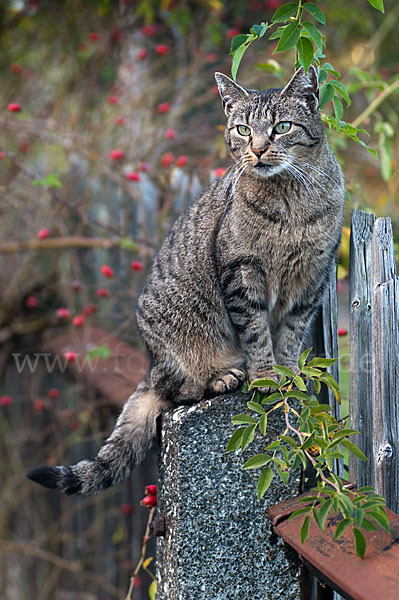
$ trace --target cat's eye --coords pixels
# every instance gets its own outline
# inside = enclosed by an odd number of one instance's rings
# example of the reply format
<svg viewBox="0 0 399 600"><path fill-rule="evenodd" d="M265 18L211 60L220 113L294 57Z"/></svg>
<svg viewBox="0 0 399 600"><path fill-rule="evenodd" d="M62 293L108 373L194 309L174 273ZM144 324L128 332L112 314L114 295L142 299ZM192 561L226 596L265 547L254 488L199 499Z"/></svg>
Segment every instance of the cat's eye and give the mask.
<svg viewBox="0 0 399 600"><path fill-rule="evenodd" d="M246 125L238 125L237 128L238 133L243 136L247 136L251 135L251 128Z"/></svg>
<svg viewBox="0 0 399 600"><path fill-rule="evenodd" d="M286 133L291 129L292 125L292 123L290 122L279 122L274 128L275 132L278 134L282 134Z"/></svg>

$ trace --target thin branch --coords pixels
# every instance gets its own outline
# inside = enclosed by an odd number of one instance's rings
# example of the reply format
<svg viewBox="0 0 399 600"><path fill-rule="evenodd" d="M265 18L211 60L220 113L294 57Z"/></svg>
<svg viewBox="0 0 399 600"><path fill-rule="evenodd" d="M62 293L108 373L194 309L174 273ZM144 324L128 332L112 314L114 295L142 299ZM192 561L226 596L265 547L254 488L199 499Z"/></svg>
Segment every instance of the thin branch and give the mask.
<svg viewBox="0 0 399 600"><path fill-rule="evenodd" d="M381 103L391 94L397 90L399 91L399 80L396 80L388 87L379 93L370 104L351 124L353 127L357 127L368 118Z"/></svg>

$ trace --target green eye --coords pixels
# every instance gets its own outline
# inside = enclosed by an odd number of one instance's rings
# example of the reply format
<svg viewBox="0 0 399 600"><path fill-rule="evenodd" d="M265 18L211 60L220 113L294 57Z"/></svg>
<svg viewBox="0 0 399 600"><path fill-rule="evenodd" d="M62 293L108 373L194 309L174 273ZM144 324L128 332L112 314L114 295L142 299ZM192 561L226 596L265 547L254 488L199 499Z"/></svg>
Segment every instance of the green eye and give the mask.
<svg viewBox="0 0 399 600"><path fill-rule="evenodd" d="M251 128L246 125L238 125L237 128L238 133L243 136L247 136L251 135Z"/></svg>
<svg viewBox="0 0 399 600"><path fill-rule="evenodd" d="M292 127L292 123L290 122L279 122L274 128L275 132L279 134L283 134L288 132L291 128Z"/></svg>

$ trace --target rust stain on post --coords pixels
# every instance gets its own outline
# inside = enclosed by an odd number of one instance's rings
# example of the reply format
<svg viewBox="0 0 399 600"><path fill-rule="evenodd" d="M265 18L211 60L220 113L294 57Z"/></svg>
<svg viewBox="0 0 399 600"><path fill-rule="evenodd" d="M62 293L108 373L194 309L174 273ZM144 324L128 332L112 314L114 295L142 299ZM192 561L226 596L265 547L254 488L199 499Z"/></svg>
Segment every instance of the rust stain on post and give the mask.
<svg viewBox="0 0 399 600"><path fill-rule="evenodd" d="M275 532L299 553L304 563L323 581L350 600L375 600L380 598L386 600L399 600L399 516L391 511L387 511L391 527L391 536L381 529L374 532L363 531L367 542L366 556L362 560L357 556L351 528L347 530L337 541L332 540L335 528L340 519L333 515L326 520L325 533L320 530L312 517L310 522L308 539L302 545L300 541L300 529L304 517L288 520L291 513L305 505L294 498L269 508L269 515ZM308 495L304 494L298 498Z"/></svg>

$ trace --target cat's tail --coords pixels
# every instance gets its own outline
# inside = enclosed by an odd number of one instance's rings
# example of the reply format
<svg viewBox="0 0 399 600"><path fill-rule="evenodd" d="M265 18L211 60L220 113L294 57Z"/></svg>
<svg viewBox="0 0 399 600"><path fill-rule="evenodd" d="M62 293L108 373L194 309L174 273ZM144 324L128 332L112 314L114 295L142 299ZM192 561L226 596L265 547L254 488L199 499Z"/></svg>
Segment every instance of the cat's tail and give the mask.
<svg viewBox="0 0 399 600"><path fill-rule="evenodd" d="M151 446L156 435L156 422L161 413L171 406L171 403L162 399L146 383L141 383L133 395L127 401L112 433L101 448L94 460L84 460L72 466L38 467L31 470L26 474L28 478L46 487L64 492L69 495L77 493L84 495L91 495L122 481L126 478L133 467L143 459L146 453Z"/></svg>

